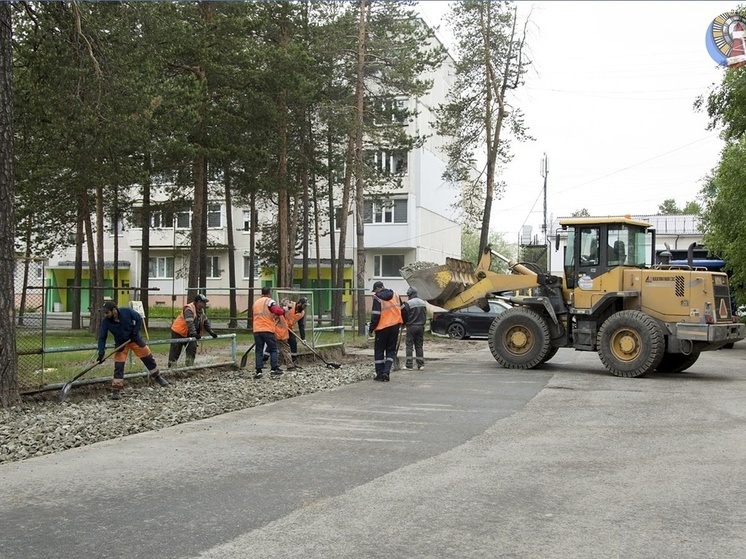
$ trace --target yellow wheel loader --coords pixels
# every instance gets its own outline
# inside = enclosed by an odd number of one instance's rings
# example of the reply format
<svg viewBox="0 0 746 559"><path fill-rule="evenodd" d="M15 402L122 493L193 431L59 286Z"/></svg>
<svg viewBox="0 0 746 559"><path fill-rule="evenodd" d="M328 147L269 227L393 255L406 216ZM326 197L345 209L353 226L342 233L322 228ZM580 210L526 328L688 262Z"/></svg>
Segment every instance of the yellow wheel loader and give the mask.
<svg viewBox="0 0 746 559"><path fill-rule="evenodd" d="M424 268L406 267L401 270L404 279L432 304L450 310L477 304L486 307L488 296L502 296L514 306L493 320L488 339L491 354L504 368L531 369L549 360L563 347L597 352L604 366L615 376L640 377L652 371L671 373L684 371L694 364L702 351L715 350L746 337L746 326L733 317L727 274L687 265L670 265L664 255L659 264L655 257L655 231L650 224L626 217L570 218L559 221L566 235L563 276L540 273L529 265L520 264L486 248L476 268L462 260L448 259L445 265ZM489 270L493 255L505 261L512 273L502 274ZM561 234L557 234L556 247L559 251Z"/></svg>

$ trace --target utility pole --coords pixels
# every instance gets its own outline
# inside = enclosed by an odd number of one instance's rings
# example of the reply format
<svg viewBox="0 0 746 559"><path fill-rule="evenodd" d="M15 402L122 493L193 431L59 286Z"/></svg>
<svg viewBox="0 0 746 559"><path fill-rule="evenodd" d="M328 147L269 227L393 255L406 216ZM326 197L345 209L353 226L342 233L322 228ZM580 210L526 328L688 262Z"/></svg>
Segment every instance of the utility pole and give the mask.
<svg viewBox="0 0 746 559"><path fill-rule="evenodd" d="M550 274L550 245L548 233L547 212L547 189L548 165L548 158L546 153L544 153L541 162L540 173L544 180L543 189L543 225L544 241L546 253L546 272Z"/></svg>

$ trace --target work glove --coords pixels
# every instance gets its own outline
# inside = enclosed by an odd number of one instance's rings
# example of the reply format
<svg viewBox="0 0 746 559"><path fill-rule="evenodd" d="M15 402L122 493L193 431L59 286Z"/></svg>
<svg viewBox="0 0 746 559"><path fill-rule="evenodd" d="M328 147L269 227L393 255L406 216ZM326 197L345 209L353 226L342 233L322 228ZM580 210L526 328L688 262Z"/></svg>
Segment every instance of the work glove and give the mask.
<svg viewBox="0 0 746 559"><path fill-rule="evenodd" d="M98 357L97 361L99 364L103 362L105 358L105 355L103 351L98 353Z"/></svg>
<svg viewBox="0 0 746 559"><path fill-rule="evenodd" d="M213 331L214 332L210 332L210 334L212 337L214 339L218 337L218 334Z"/></svg>

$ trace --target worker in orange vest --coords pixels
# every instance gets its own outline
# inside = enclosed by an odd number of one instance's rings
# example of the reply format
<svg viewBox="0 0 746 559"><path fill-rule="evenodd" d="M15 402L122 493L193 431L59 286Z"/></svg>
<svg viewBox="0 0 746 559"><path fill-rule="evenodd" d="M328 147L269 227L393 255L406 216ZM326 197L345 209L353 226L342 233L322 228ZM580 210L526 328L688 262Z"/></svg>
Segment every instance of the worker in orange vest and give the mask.
<svg viewBox="0 0 746 559"><path fill-rule="evenodd" d="M270 355L271 375L275 377L280 377L283 373L279 366L279 356L275 332L276 330L275 316L285 316L285 310L271 298L271 289L268 285L261 288L261 297L255 301L252 310L252 329L254 337L256 361L256 367L255 380L263 377L263 355L266 346Z"/></svg>
<svg viewBox="0 0 746 559"><path fill-rule="evenodd" d="M375 333L374 351L375 369L376 375L374 380L388 382L393 364L396 358L399 333L400 328L403 323L400 297L393 290L385 288L383 282L377 280L373 286L373 300L369 333Z"/></svg>
<svg viewBox="0 0 746 559"><path fill-rule="evenodd" d="M278 349L279 359L279 364L286 367L289 370L294 369L295 367L292 360L291 349L289 344L289 340L291 336L287 320L288 312L288 307L284 306L286 313L284 316L275 316L275 335Z"/></svg>
<svg viewBox="0 0 746 559"><path fill-rule="evenodd" d="M191 303L184 306L180 314L174 321L171 327L171 340L182 340L186 338L201 338L206 331L215 339L218 335L213 330L205 311L208 300L204 294L197 294ZM175 367L185 344L182 342L172 341L169 353L168 364L169 369ZM186 358L185 365L190 366L194 365L197 349L197 341L191 341L186 344Z"/></svg>
<svg viewBox="0 0 746 559"><path fill-rule="evenodd" d="M291 301L287 312L285 316L288 326L291 331L289 339L289 343L293 364L297 368L302 368L297 365L298 349L297 335L301 340L305 340L305 318L308 301L307 297L300 297L298 301L294 303ZM297 323L298 329L297 333L294 327Z"/></svg>

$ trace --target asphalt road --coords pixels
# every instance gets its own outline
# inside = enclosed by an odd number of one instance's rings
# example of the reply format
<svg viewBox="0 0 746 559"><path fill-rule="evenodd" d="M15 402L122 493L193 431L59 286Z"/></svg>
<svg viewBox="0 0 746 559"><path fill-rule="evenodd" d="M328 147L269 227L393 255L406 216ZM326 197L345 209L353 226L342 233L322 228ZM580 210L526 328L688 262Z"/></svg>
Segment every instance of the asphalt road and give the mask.
<svg viewBox="0 0 746 559"><path fill-rule="evenodd" d="M606 374L595 354L562 350L541 371L510 371L499 368L487 350L428 363L426 372L397 372L390 383L365 382L175 427L0 466L0 558L64 558L379 558L473 557L498 558L746 558L746 341L734 348L705 354L687 373L624 380Z"/></svg>

